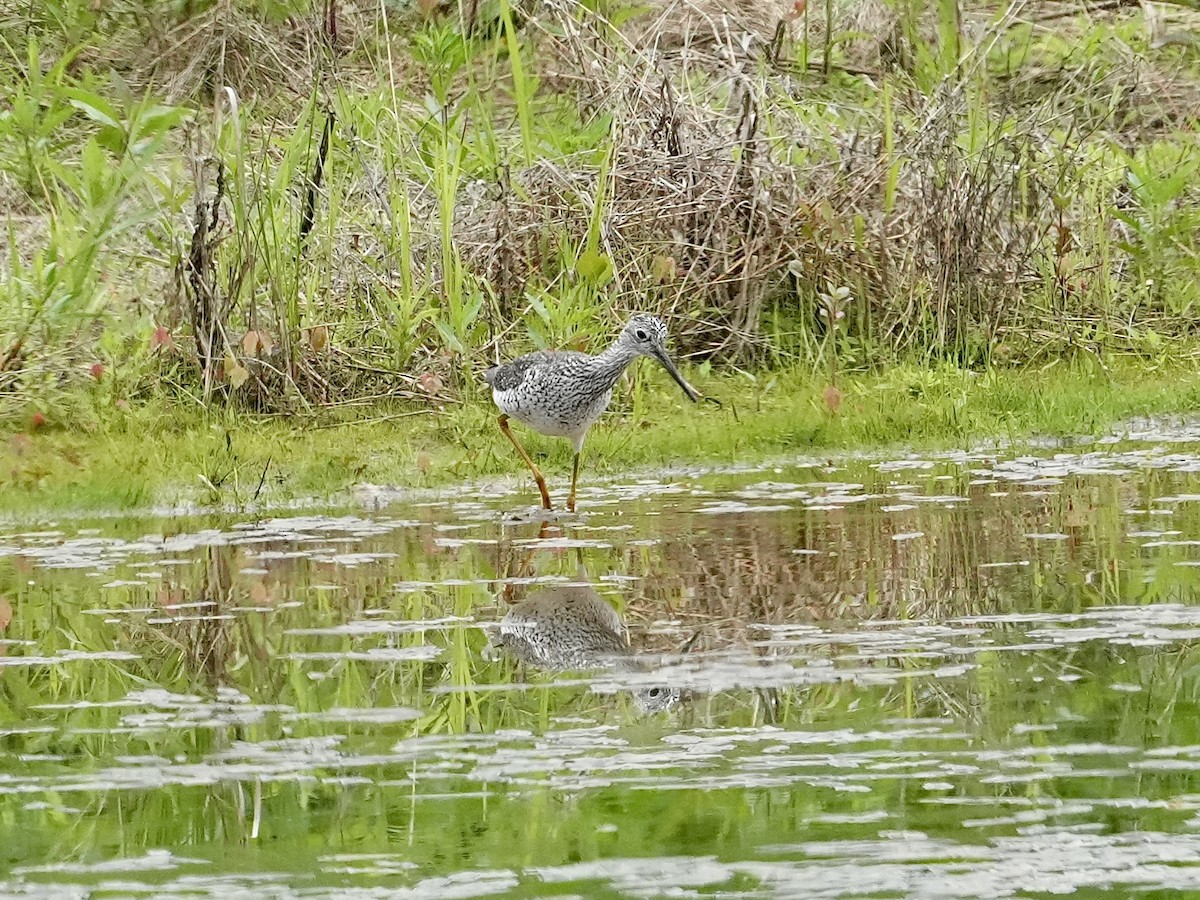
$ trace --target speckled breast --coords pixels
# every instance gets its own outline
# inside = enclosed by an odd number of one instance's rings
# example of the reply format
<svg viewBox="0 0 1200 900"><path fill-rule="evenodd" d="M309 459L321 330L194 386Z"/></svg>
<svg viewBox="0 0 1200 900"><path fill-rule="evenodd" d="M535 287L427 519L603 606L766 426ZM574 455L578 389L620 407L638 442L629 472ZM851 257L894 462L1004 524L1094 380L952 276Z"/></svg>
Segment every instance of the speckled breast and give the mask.
<svg viewBox="0 0 1200 900"><path fill-rule="evenodd" d="M502 411L538 432L550 436L571 437L588 428L607 408L612 396L611 387L598 395L587 389L590 383L570 379L558 378L537 373L543 377L528 378L516 389L505 392L494 392L495 402Z"/></svg>

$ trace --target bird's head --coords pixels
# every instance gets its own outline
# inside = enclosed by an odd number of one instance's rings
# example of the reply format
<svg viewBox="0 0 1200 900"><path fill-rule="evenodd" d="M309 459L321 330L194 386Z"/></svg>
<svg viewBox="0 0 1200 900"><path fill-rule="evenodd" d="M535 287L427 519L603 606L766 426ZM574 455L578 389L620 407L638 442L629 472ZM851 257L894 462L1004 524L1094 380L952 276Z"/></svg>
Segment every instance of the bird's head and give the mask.
<svg viewBox="0 0 1200 900"><path fill-rule="evenodd" d="M619 343L638 354L656 359L668 372L694 403L701 396L689 385L679 372L666 350L668 332L665 324L659 318L646 314L636 314L627 323L619 339Z"/></svg>
<svg viewBox="0 0 1200 900"><path fill-rule="evenodd" d="M629 320L622 331L621 341L642 355L657 356L657 351L665 352L668 333L666 325L657 317L646 314L635 314Z"/></svg>
<svg viewBox="0 0 1200 900"><path fill-rule="evenodd" d="M673 688L662 686L647 687L634 691L633 695L635 703L642 713L654 713L669 709L681 701L681 691L677 688Z"/></svg>

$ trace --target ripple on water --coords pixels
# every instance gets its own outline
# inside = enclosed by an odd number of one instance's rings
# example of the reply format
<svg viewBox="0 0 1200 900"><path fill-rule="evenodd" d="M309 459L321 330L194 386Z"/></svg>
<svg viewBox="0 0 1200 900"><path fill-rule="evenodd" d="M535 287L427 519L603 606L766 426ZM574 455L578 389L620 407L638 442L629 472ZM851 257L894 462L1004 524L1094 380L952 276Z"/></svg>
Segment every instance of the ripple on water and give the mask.
<svg viewBox="0 0 1200 900"><path fill-rule="evenodd" d="M369 507L292 514L187 512L163 519L70 520L0 535L0 669L3 673L0 786L13 832L3 896L471 897L618 893L624 895L1007 897L1078 892L1200 891L1200 729L1200 577L1194 548L1200 544L1200 433L1194 424L1155 443L1057 447L1020 454L992 450L689 470L587 484L576 516L531 510L525 484L425 493L374 491ZM577 653L578 668L546 668L490 643L523 598L591 588L605 653ZM586 650L598 641L564 606L546 606L533 635ZM648 705L651 690L675 699Z"/></svg>

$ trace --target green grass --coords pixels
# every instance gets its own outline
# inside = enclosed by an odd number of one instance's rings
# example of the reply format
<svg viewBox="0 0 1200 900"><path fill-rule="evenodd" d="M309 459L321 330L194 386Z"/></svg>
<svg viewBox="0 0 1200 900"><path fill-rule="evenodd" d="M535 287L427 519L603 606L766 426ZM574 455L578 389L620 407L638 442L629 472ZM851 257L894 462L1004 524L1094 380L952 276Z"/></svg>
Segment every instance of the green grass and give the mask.
<svg viewBox="0 0 1200 900"><path fill-rule="evenodd" d="M717 365L815 372L870 370L919 356L982 369L994 363L1038 364L1073 351L1150 353L1193 339L1200 255L1195 248L1200 162L1191 98L1200 82L1200 52L1190 45L1153 45L1142 14L1050 19L1038 29L1005 14L1008 5L897 0L878 21L861 22L849 0L814 5L774 62L754 53L736 65L753 101L753 137L740 126L728 68L714 59L681 66L668 55L652 61L615 28L648 13L641 3L569 4L528 17L528 4L498 3L470 34L456 11L423 15L424 4L315 4L306 0L164 3L149 17L145 0L57 0L0 13L0 80L15 87L0 109L0 342L0 424L24 404L73 404L95 364L188 415L192 402L306 416L322 405L393 393L429 373L463 391L492 357L537 347L601 343L634 308L664 314L682 351ZM323 33L327 8L343 17L335 54L296 38L295 25ZM179 366L167 372L145 345L158 326L170 330ZM216 206L216 233L196 240L197 204ZM881 53L898 40L907 62L884 66ZM678 163L696 176L692 182L659 177ZM852 74L873 52L879 71Z"/></svg>
<svg viewBox="0 0 1200 900"><path fill-rule="evenodd" d="M932 445L1043 433L1092 433L1131 415L1192 409L1200 168L1191 91L1200 85L1200 50L1153 43L1142 14L1049 19L1037 29L988 4L899 0L894 21L859 22L851 2L816 4L774 62L755 54L738 64L754 105L739 115L724 63L650 63L617 27L636 20L641 4L567 5L528 21L526 5L503 1L470 35L456 13L424 15L422 4L314 4L306 0L173 3L147 18L145 0L59 0L0 14L0 81L15 85L0 117L0 309L0 509L112 508L180 498L221 502L331 495L358 481L431 486L524 471L498 433L478 372L492 360L541 346L601 347L631 309L663 313L681 355L708 360L698 378L725 405L691 408L666 388L626 395L590 439L586 475L694 461L731 462L812 450ZM343 16L336 53L296 39L296 22L330 38L325 9ZM530 436L559 485L569 466L565 445ZM857 41L880 70L855 76ZM845 395L833 413L822 393L835 380ZM660 177L682 162L688 183ZM145 49L175 47L154 61ZM899 40L894 66L882 54Z"/></svg>
<svg viewBox="0 0 1200 900"><path fill-rule="evenodd" d="M1200 406L1200 374L1191 365L1114 361L1104 367L1087 359L1031 369L975 373L947 367L898 366L881 375L850 377L842 382L843 402L837 414L827 409L823 382L803 374L694 376L698 385L723 405L690 405L657 373L618 396L612 411L592 430L585 453L584 480L640 468L649 469L692 463L728 464L863 448L886 450L963 446L993 438L1020 440L1034 435L1098 435L1135 416L1185 412ZM0 487L8 513L27 514L139 507L161 502L237 503L332 497L358 483L435 488L501 476L527 483L529 503L537 502L531 480L496 427L491 401L482 392L438 413L379 408L365 414L296 419L258 418L236 412L182 414L159 402L90 417L79 408L71 425L48 422L11 435L0 447ZM554 492L563 493L571 456L568 444L521 430L522 439L544 466Z"/></svg>

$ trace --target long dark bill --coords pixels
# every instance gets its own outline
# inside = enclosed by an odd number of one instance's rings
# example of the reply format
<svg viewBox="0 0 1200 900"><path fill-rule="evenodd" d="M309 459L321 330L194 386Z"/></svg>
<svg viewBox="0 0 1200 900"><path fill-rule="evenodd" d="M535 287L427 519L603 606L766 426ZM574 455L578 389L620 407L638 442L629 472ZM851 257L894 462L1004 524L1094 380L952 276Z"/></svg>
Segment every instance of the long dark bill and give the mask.
<svg viewBox="0 0 1200 900"><path fill-rule="evenodd" d="M687 383L665 351L659 350L655 350L655 356L676 382L680 386L691 401L696 403L700 398L700 394L696 391Z"/></svg>

